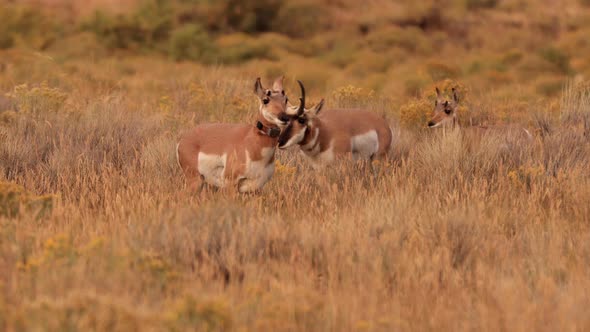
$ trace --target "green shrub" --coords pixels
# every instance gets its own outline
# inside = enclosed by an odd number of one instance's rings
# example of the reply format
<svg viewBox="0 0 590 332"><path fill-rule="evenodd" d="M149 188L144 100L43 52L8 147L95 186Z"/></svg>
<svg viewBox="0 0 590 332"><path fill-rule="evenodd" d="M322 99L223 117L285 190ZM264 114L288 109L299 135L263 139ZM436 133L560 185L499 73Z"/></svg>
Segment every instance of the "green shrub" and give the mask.
<svg viewBox="0 0 590 332"><path fill-rule="evenodd" d="M519 50L513 49L502 55L500 59L500 63L504 65L509 66L517 64L521 61L523 57L523 53Z"/></svg>
<svg viewBox="0 0 590 332"><path fill-rule="evenodd" d="M324 53L323 58L327 62L340 68L344 68L350 64L356 59L359 48L352 40L341 37L339 37L335 40L334 40L329 50Z"/></svg>
<svg viewBox="0 0 590 332"><path fill-rule="evenodd" d="M218 62L226 64L237 64L254 59L259 59L276 60L277 57L274 51L275 47L273 39L266 39L258 37L254 38L242 33L238 33L221 37L216 42L216 48L218 52Z"/></svg>
<svg viewBox="0 0 590 332"><path fill-rule="evenodd" d="M470 10L479 9L489 9L494 8L499 4L499 0L465 0L465 4L466 8Z"/></svg>
<svg viewBox="0 0 590 332"><path fill-rule="evenodd" d="M277 15L281 7L282 1L278 0L221 0L220 8L218 20L227 24L229 29L249 33L264 32L272 30L274 19Z"/></svg>
<svg viewBox="0 0 590 332"><path fill-rule="evenodd" d="M279 10L277 16L273 21L273 30L284 34L293 38L300 38L312 36L326 27L328 12L322 7L315 2L287 1Z"/></svg>
<svg viewBox="0 0 590 332"><path fill-rule="evenodd" d="M539 55L546 61L552 64L559 71L565 74L570 74L572 71L570 64L570 57L559 49L550 46L539 50Z"/></svg>
<svg viewBox="0 0 590 332"><path fill-rule="evenodd" d="M446 79L459 77L460 73L460 68L450 64L436 61L432 60L426 64L426 69L433 81L440 81Z"/></svg>
<svg viewBox="0 0 590 332"><path fill-rule="evenodd" d="M82 24L82 29L91 31L110 48L134 49L141 48L158 48L168 39L173 27L173 13L166 1L160 0L145 0L137 10L129 14L123 15L111 15L101 11L96 11L90 20Z"/></svg>
<svg viewBox="0 0 590 332"><path fill-rule="evenodd" d="M0 39L0 49L10 48L20 41L27 45L35 48L44 49L51 45L56 39L62 30L52 17L41 10L32 6L3 4L0 8Z"/></svg>
<svg viewBox="0 0 590 332"><path fill-rule="evenodd" d="M143 32L140 27L135 24L129 17L122 15L111 16L101 11L96 11L90 21L83 25L83 29L93 32L108 48L120 48L122 49L133 48L144 42Z"/></svg>
<svg viewBox="0 0 590 332"><path fill-rule="evenodd" d="M382 29L370 34L368 38L369 47L376 52L383 52L391 49L397 47L413 53L426 54L430 54L432 51L432 47L428 38L421 29L415 27L399 28L395 27L395 28Z"/></svg>
<svg viewBox="0 0 590 332"><path fill-rule="evenodd" d="M193 24L188 24L174 31L171 36L169 44L169 55L175 60L188 60L208 62L214 61L217 53L215 45L206 32L200 26Z"/></svg>
<svg viewBox="0 0 590 332"><path fill-rule="evenodd" d="M559 95L562 92L565 82L563 78L555 77L557 78L546 78L537 83L536 88L536 92L542 95L550 97Z"/></svg>

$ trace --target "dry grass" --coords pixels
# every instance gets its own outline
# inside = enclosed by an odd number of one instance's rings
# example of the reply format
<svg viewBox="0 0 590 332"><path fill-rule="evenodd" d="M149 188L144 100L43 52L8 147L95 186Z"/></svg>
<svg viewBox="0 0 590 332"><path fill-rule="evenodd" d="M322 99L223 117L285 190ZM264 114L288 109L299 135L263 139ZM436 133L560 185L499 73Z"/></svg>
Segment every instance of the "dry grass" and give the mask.
<svg viewBox="0 0 590 332"><path fill-rule="evenodd" d="M370 1L322 1L333 22L311 38L293 39L273 32L253 35L210 33L211 42L227 53L225 46L246 45L271 52L228 67L172 61L156 51L109 50L92 34L66 26L64 38L55 39L42 51L30 51L44 26L32 24L25 32L14 31L11 49L0 51L0 92L0 132L0 330L197 331L255 330L322 331L458 330L589 330L590 276L590 90L587 81L590 65L586 58L589 9L576 0L564 0L545 7L533 1L450 1L449 10L437 11L436 0L410 6L410 2ZM254 123L256 101L250 90L256 76L270 77L285 73L287 91L293 100L299 78L307 85L310 105L326 97L328 107L362 107L384 114L396 132L390 158L375 165L376 177L364 166L345 162L316 172L294 151L278 151L277 172L260 195L234 196L220 192L188 195L173 152L180 131L206 121ZM425 130L435 85L461 88L461 123L510 124L506 130ZM110 0L95 0L87 7L131 11L137 1L128 0L120 7ZM82 2L34 1L80 13L88 10ZM520 125L534 134L533 140L523 134ZM12 26L32 22L15 20Z"/></svg>
<svg viewBox="0 0 590 332"><path fill-rule="evenodd" d="M51 214L43 216L23 208L18 218L0 217L0 310L4 329L196 330L385 330L476 329L555 330L590 327L587 315L590 252L585 244L590 240L590 145L583 131L571 131L573 119L588 113L586 95L572 84L564 94L562 120L547 120L548 133L531 141L514 133L491 132L482 136L466 131L398 131L392 159L378 165L380 174L376 179L361 166L344 163L316 173L293 152L280 153L278 173L259 196L230 197L215 192L198 197L187 196L172 152L179 127L186 127L187 112L182 109L200 90L191 85L165 100L153 101L156 111L148 112L121 93L94 96L84 103L79 95L84 89L70 91L61 112L39 109L34 113L20 112L10 124L1 126L0 169L3 180L21 184L34 194L57 194ZM220 92L204 102L200 113L221 120L249 121L250 112L234 107L218 115L213 107L234 104L227 96L248 100L247 82L222 80L203 80L202 89L213 88ZM350 87L334 91L332 103L362 102L361 97L378 99L371 93ZM23 93L22 105L54 105L44 97Z"/></svg>

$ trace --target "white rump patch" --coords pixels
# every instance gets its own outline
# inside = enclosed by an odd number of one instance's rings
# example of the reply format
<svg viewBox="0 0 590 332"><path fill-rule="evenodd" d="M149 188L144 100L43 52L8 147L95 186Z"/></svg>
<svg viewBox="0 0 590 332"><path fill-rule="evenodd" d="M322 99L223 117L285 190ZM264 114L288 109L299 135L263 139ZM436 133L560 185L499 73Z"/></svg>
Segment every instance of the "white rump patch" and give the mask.
<svg viewBox="0 0 590 332"><path fill-rule="evenodd" d="M372 130L364 134L351 137L351 151L354 159L367 159L376 154L379 148L378 134L377 134L376 130Z"/></svg>
<svg viewBox="0 0 590 332"><path fill-rule="evenodd" d="M204 176L206 182L212 185L222 188L225 184L224 172L227 158L226 154L221 155L211 154L206 154L201 152L198 156L198 170L200 174Z"/></svg>

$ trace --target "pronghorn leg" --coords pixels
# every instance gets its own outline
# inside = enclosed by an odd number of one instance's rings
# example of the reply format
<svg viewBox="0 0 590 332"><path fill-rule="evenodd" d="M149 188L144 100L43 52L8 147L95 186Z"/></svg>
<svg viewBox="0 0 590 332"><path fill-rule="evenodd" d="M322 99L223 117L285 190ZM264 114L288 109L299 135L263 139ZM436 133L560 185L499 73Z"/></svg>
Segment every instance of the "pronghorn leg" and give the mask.
<svg viewBox="0 0 590 332"><path fill-rule="evenodd" d="M187 190L192 193L200 194L207 185L202 174L197 176L193 176L189 178L187 178Z"/></svg>
<svg viewBox="0 0 590 332"><path fill-rule="evenodd" d="M242 178L237 181L237 191L242 195L247 196L258 195L262 193L262 189L257 187L257 186L253 181L253 180L246 178Z"/></svg>
<svg viewBox="0 0 590 332"><path fill-rule="evenodd" d="M379 172L378 166L375 165L377 161L379 163L383 160L376 155L378 154L372 154L370 157L369 161L369 165L375 180L378 178Z"/></svg>
<svg viewBox="0 0 590 332"><path fill-rule="evenodd" d="M202 192L207 186L206 182L205 181L203 176L201 176L201 183L198 190L197 194L200 195Z"/></svg>

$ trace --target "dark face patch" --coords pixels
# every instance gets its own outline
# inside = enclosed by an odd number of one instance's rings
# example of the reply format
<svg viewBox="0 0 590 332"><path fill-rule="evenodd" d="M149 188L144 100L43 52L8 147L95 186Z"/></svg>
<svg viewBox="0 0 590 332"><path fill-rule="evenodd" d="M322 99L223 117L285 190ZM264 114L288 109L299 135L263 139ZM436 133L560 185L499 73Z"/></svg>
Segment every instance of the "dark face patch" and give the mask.
<svg viewBox="0 0 590 332"><path fill-rule="evenodd" d="M278 141L278 145L279 147L283 147L288 141L291 137L291 133L293 128L293 125L292 120L282 132L279 137Z"/></svg>
<svg viewBox="0 0 590 332"><path fill-rule="evenodd" d="M435 105L431 119L428 123L428 127L434 127L443 122L453 119L455 111L456 111L457 105L456 101L452 100L439 99L435 101Z"/></svg>
<svg viewBox="0 0 590 332"><path fill-rule="evenodd" d="M308 121L305 115L299 117L297 116L292 116L286 128L284 129L279 137L279 147L283 147L284 145L288 143L291 138L299 134L303 131L307 131Z"/></svg>

